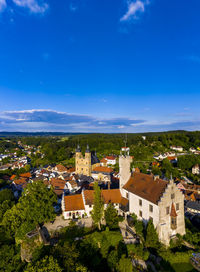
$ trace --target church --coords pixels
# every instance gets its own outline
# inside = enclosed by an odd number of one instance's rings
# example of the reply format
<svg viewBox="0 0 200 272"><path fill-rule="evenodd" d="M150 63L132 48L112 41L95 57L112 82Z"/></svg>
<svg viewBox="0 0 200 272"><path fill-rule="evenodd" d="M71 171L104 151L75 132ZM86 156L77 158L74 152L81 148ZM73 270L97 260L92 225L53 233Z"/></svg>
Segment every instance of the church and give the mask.
<svg viewBox="0 0 200 272"><path fill-rule="evenodd" d="M168 246L171 238L177 235L175 234L185 235L184 204L184 196L171 178L170 181L163 180L156 176L135 172L131 172L130 168L131 166L132 158L126 150L119 156L119 165L120 173L119 189L112 189L102 190L102 199L104 203L104 208L106 208L109 203L112 203L117 210L119 214L124 216L125 218L132 213L136 214L138 219L143 221L145 224L150 220L152 220L158 234L159 240L164 244ZM63 215L65 219L85 217L91 216L91 212L94 204L94 191L90 190L83 190L81 194L64 196L62 200L62 207ZM91 165L89 168L87 163L91 162L91 156L87 148L85 156L85 160L80 156L80 163L76 166L78 167L77 171L85 171L85 174L91 173ZM79 167L84 168L80 170Z"/></svg>

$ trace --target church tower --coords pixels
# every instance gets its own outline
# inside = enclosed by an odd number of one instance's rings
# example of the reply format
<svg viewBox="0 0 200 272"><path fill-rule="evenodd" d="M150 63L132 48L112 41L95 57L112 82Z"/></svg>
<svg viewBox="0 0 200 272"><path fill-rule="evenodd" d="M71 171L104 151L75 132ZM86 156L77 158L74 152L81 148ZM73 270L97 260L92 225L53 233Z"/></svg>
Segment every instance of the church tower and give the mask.
<svg viewBox="0 0 200 272"><path fill-rule="evenodd" d="M132 158L129 154L129 149L128 147L124 147L123 149L122 147L121 153L119 157L119 168L120 180L119 185L120 191L125 184L126 184L129 179L131 175L131 171L130 168L132 160Z"/></svg>
<svg viewBox="0 0 200 272"><path fill-rule="evenodd" d="M76 174L81 175L91 176L91 154L88 144L85 153L85 157L82 155L81 150L79 145L78 144L76 151L75 160L75 164Z"/></svg>

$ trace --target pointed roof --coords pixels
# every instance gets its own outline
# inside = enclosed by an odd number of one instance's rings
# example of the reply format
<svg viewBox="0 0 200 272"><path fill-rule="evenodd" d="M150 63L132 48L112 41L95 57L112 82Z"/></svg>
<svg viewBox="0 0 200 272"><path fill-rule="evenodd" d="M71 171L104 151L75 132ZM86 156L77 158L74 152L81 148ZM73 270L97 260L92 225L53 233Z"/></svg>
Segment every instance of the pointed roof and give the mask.
<svg viewBox="0 0 200 272"><path fill-rule="evenodd" d="M87 144L86 150L85 153L90 153L89 145Z"/></svg>
<svg viewBox="0 0 200 272"><path fill-rule="evenodd" d="M173 202L171 206L171 211L170 216L172 217L176 217L177 215L174 204Z"/></svg>

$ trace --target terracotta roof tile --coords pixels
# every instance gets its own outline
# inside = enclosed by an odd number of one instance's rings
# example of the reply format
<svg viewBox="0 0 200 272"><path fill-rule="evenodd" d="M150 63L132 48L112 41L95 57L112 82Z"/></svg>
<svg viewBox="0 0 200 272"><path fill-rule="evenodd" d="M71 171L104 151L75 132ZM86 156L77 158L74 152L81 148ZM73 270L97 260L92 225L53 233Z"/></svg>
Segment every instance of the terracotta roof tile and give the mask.
<svg viewBox="0 0 200 272"><path fill-rule="evenodd" d="M112 173L113 171L113 169L108 167L98 166L99 167L95 167L93 170L93 172L99 172L108 173Z"/></svg>
<svg viewBox="0 0 200 272"><path fill-rule="evenodd" d="M67 172L67 168L60 164L59 164L55 166L55 170L57 167L57 171L62 172Z"/></svg>
<svg viewBox="0 0 200 272"><path fill-rule="evenodd" d="M121 205L126 206L129 202L129 200L123 197L121 199Z"/></svg>
<svg viewBox="0 0 200 272"><path fill-rule="evenodd" d="M141 173L136 173L135 171L128 181L123 187L124 189L149 201L155 204L157 204L165 189L168 183L168 182L165 181L158 178L159 179L154 180L154 176Z"/></svg>
<svg viewBox="0 0 200 272"><path fill-rule="evenodd" d="M106 159L109 160L115 160L115 157L113 156L107 156Z"/></svg>
<svg viewBox="0 0 200 272"><path fill-rule="evenodd" d="M20 173L20 177L30 178L31 177L31 173L29 172L21 174Z"/></svg>
<svg viewBox="0 0 200 272"><path fill-rule="evenodd" d="M102 198L105 204L112 203L121 203L121 194L119 189L112 189L110 190L101 190L101 192ZM85 189L84 194L86 205L92 205L94 202L94 190L86 190Z"/></svg>
<svg viewBox="0 0 200 272"><path fill-rule="evenodd" d="M65 209L65 211L70 211L83 210L85 209L83 201L82 196L81 194L76 194L78 195L69 195L64 197Z"/></svg>

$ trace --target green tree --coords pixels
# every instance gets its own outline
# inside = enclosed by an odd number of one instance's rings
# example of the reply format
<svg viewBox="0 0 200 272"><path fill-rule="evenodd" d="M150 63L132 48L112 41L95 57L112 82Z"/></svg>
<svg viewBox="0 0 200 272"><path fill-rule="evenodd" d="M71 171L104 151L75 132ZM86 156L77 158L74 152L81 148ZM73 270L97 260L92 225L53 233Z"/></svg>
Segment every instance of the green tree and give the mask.
<svg viewBox="0 0 200 272"><path fill-rule="evenodd" d="M28 185L18 203L5 213L2 223L11 233L17 235L17 237L22 239L26 233L41 224L55 219L55 214L54 210L53 205L57 200L56 196L52 190L53 189L48 189L44 183L40 181L28 184Z"/></svg>
<svg viewBox="0 0 200 272"><path fill-rule="evenodd" d="M109 203L105 211L104 217L105 217L106 222L107 226L111 229L114 229L118 227L118 221L119 223L118 215L117 211L111 203Z"/></svg>
<svg viewBox="0 0 200 272"><path fill-rule="evenodd" d="M99 230L101 229L101 221L103 214L103 205L104 205L102 200L100 187L98 186L98 182L95 182L94 185L94 204L92 212L92 217L94 224L98 226Z"/></svg>
<svg viewBox="0 0 200 272"><path fill-rule="evenodd" d="M25 272L36 272L34 271L41 272L61 272L63 271L59 265L56 259L55 259L51 256L47 256L42 259L38 261L34 264L30 263L24 271Z"/></svg>
<svg viewBox="0 0 200 272"><path fill-rule="evenodd" d="M118 269L116 269L120 272L132 272L133 270L132 263L130 258L126 258L125 255L122 255L122 256L119 262Z"/></svg>
<svg viewBox="0 0 200 272"><path fill-rule="evenodd" d="M147 227L146 234L146 239L145 243L147 247L158 249L160 247L159 238L158 240L158 235L155 228L154 227L152 220L149 220Z"/></svg>

